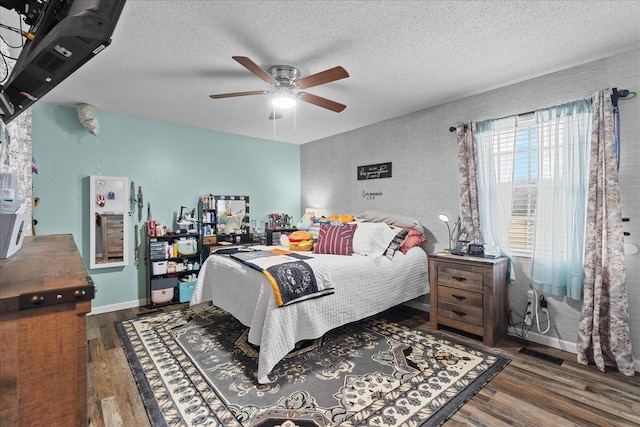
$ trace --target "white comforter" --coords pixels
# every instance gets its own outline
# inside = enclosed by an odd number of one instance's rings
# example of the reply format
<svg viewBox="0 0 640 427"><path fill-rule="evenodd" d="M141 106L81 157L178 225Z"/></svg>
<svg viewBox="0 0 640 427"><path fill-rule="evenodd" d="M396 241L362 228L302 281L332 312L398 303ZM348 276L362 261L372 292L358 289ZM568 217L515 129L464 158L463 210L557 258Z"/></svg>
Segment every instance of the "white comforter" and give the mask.
<svg viewBox="0 0 640 427"><path fill-rule="evenodd" d="M191 301L192 306L210 301L215 305L227 311L249 328L249 342L260 347L257 376L258 382L264 384L270 382L268 375L277 363L301 340L318 338L330 330L340 326L375 314L429 292L428 267L427 255L420 247L414 247L404 254L398 251L392 261L383 256L375 258L359 255L352 256L305 254L314 258L306 261L313 268L318 280L328 280L335 288L334 294L282 307L277 307L273 291L269 282L263 274L226 256L210 255L203 265Z"/></svg>

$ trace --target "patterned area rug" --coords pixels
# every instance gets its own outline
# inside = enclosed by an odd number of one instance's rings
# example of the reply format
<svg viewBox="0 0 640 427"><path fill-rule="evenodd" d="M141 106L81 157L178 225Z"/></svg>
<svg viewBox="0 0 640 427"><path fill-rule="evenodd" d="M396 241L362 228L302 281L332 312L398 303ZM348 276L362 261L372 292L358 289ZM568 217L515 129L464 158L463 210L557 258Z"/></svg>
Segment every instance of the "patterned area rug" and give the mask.
<svg viewBox="0 0 640 427"><path fill-rule="evenodd" d="M384 426L436 426L443 423L509 363L508 359L441 338L423 330L412 328L387 320L384 313L331 331L322 338L302 343L274 368L270 376L275 381L261 386L255 379L258 350L246 341L247 329L225 311L213 306L197 314L190 309L155 313L124 322L116 322L116 326L151 422L152 426L250 426L273 427Z"/></svg>

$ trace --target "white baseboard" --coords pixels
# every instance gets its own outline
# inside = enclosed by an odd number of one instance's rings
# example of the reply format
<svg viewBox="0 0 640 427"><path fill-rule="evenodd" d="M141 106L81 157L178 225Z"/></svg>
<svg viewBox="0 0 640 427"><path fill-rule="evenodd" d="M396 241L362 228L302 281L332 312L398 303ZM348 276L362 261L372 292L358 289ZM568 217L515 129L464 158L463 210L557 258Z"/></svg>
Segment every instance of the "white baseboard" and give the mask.
<svg viewBox="0 0 640 427"><path fill-rule="evenodd" d="M565 351L575 354L577 354L577 345L575 342L571 342L553 337L549 337L538 333L528 332L526 339L529 341ZM636 356L635 358L634 369L636 373L640 372L640 361ZM509 336L519 337L514 328L509 327Z"/></svg>
<svg viewBox="0 0 640 427"><path fill-rule="evenodd" d="M577 355L577 346L575 342L570 342L565 340L561 340L555 337L551 337L530 331L528 331L526 338L527 340L533 342L572 353ZM510 336L520 337L519 333L512 327L510 327L508 332Z"/></svg>
<svg viewBox="0 0 640 427"><path fill-rule="evenodd" d="M106 313L119 310L138 307L143 306L147 304L147 299L142 299L140 300L136 300L120 303L102 306L96 307L92 307L91 312L87 315L94 315Z"/></svg>

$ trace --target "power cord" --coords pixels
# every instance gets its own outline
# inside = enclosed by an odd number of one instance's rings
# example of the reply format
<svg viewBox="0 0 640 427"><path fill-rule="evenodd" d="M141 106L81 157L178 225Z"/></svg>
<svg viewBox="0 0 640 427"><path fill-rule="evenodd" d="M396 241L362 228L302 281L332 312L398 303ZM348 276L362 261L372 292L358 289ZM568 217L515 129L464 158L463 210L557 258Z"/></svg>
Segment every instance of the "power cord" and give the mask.
<svg viewBox="0 0 640 427"><path fill-rule="evenodd" d="M538 332L542 334L546 334L550 329L551 324L550 317L550 313L548 309L548 302L543 295L539 297L536 289L532 289L534 297L533 300L532 315L536 320L536 325ZM540 312L544 313L546 316L547 327L543 332L540 328Z"/></svg>
<svg viewBox="0 0 640 427"><path fill-rule="evenodd" d="M524 320L524 316L513 309L509 309L508 314L508 318L509 326L511 326L517 337L524 341L527 341L527 334L531 328L531 325L527 325ZM516 322L514 321L513 316L514 313L519 317L520 321Z"/></svg>
<svg viewBox="0 0 640 427"><path fill-rule="evenodd" d="M508 311L508 321L509 325L520 339L527 341L528 332L532 329L534 322L537 329L540 334L546 334L550 329L551 324L550 317L550 313L548 307L548 302L544 295L538 296L536 289L532 289L527 292L527 304L523 315L510 308ZM541 330L541 322L543 325L545 321L547 324L546 330ZM544 314L545 319L540 320L540 313ZM519 321L514 321L514 313L519 319Z"/></svg>
<svg viewBox="0 0 640 427"><path fill-rule="evenodd" d="M537 292L536 294L536 309L535 313L536 319L536 324L538 332L542 334L546 334L550 329L551 324L550 317L550 313L548 309L548 303L545 297L541 296L539 300L540 304L540 311L546 315L547 326L545 330L541 332L540 325L540 317L539 312L537 308L538 299L537 298Z"/></svg>

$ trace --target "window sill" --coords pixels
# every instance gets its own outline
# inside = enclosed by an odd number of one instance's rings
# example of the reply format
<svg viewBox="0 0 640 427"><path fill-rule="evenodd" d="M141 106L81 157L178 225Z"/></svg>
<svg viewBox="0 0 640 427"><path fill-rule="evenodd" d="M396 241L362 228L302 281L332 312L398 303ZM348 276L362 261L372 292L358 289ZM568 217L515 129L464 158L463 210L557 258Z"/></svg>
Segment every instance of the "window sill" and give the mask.
<svg viewBox="0 0 640 427"><path fill-rule="evenodd" d="M514 250L512 250L511 255L513 257L523 258L527 258L531 259L532 257L532 253L528 251Z"/></svg>

